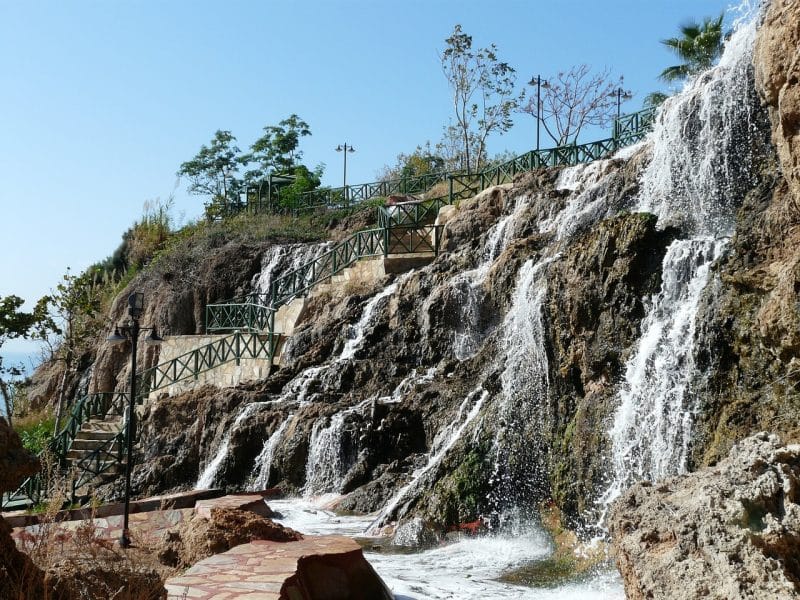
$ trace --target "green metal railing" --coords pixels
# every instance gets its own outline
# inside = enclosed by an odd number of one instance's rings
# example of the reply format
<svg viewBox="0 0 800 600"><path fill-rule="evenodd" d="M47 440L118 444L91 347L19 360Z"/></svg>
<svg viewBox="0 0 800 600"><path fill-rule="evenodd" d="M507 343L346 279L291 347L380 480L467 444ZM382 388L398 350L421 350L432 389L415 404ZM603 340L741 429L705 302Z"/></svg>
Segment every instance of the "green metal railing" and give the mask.
<svg viewBox="0 0 800 600"><path fill-rule="evenodd" d="M237 366L242 359L265 359L271 362L276 350L278 339L272 332L275 328L271 309L267 321L268 332L264 337L254 333L237 332L145 370L138 375L137 393L137 403L141 404L148 394L175 383L192 379L198 380L199 375L224 364L235 361ZM64 428L49 441L48 449L56 463L55 467L62 470L67 467L67 454L82 425L91 419L102 419L112 415L123 417L127 404L127 393L98 393L83 397L74 405ZM101 474L109 471L124 461L124 431L72 465L78 475L72 483L73 499L75 491ZM38 504L46 494L47 485L40 472L22 482L16 491L0 500L0 509L17 500L29 499L33 504ZM113 446L119 440L119 446Z"/></svg>

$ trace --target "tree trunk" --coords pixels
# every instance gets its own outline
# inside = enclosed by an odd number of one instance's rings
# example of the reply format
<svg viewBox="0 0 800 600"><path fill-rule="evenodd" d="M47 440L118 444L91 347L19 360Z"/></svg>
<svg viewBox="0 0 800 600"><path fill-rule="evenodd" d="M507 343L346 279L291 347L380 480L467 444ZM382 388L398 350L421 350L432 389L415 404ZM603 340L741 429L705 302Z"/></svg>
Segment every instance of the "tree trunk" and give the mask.
<svg viewBox="0 0 800 600"><path fill-rule="evenodd" d="M3 397L5 405L5 412L7 421L10 427L12 425L12 408L9 394L6 382L2 379L0 379L0 392Z"/></svg>

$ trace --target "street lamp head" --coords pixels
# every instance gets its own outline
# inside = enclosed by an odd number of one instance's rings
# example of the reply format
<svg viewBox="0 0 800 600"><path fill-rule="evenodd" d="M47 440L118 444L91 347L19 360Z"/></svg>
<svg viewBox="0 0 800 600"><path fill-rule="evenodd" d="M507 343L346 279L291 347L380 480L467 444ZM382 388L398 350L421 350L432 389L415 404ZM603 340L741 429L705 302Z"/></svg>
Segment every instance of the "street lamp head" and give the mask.
<svg viewBox="0 0 800 600"><path fill-rule="evenodd" d="M547 80L542 80L541 83L541 87L545 89L550 89L551 86Z"/></svg>
<svg viewBox="0 0 800 600"><path fill-rule="evenodd" d="M342 145L340 144L334 149L338 152L342 152L343 150Z"/></svg>
<svg viewBox="0 0 800 600"><path fill-rule="evenodd" d="M354 147L350 146L347 151L351 153L355 152L355 151Z"/></svg>
<svg viewBox="0 0 800 600"><path fill-rule="evenodd" d="M144 340L144 343L150 346L160 346L164 341L162 337L158 335L156 328L152 328Z"/></svg>
<svg viewBox="0 0 800 600"><path fill-rule="evenodd" d="M115 327L113 334L112 334L107 337L107 341L110 345L115 346L119 345L128 340L124 335L122 335L118 327Z"/></svg>

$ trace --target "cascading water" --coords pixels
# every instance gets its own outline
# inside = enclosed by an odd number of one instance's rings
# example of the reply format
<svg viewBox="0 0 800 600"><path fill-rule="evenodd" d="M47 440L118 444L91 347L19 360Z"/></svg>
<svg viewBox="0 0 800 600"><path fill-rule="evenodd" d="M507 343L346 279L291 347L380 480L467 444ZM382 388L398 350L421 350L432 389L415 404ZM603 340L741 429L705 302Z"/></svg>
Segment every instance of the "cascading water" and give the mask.
<svg viewBox="0 0 800 600"><path fill-rule="evenodd" d="M548 361L545 344L546 333L542 308L547 296L547 268L559 255L538 261L528 260L520 269L511 305L503 324L505 360L504 370L501 375L502 393L496 413L500 424L495 440L495 464L492 479L494 490L493 503L499 511L508 508L520 491L519 478L513 476L511 464L530 472L533 468L530 459L520 454L530 452L536 444L525 434L533 422L540 427L544 425L542 407L547 406L548 376Z"/></svg>
<svg viewBox="0 0 800 600"><path fill-rule="evenodd" d="M735 209L753 182L755 160L752 150L764 135L766 125L754 87L752 69L752 56L757 20L752 14L747 22L742 21L728 42L719 65L696 78L683 92L665 103L650 139L653 156L642 176L637 210L656 213L660 226L677 225L692 237L672 242L663 260L661 292L649 302L649 309L641 327L642 335L626 367L625 379L618 394L618 406L609 435L612 443L612 469L609 486L601 498L601 524L610 503L634 481L644 479L655 480L686 470L694 414L697 410L697 397L693 392L695 323L702 293L708 283L710 267L723 253L735 219Z"/></svg>
<svg viewBox="0 0 800 600"><path fill-rule="evenodd" d="M691 434L692 421L696 405L691 388L694 366L693 345L697 307L708 280L710 267L721 254L726 244L725 240L693 239L677 241L670 245L663 261L663 282L660 292L651 300L651 307L642 324L642 334L635 351L626 366L625 380L618 394L619 404L610 436L612 441L613 481L600 502L606 507L633 482L645 479L652 481L685 471Z"/></svg>
<svg viewBox="0 0 800 600"><path fill-rule="evenodd" d="M457 359L463 361L475 355L479 348L481 337L480 317L481 303L484 295L482 288L492 264L511 240L515 224L524 213L529 201L528 196L519 196L512 212L499 219L488 231L480 265L475 268L457 275L451 280L450 285L454 288L459 299L460 315L454 331L454 353Z"/></svg>
<svg viewBox="0 0 800 600"><path fill-rule="evenodd" d="M285 431L293 417L290 413L280 425L270 436L265 443L260 453L256 459L253 471L252 482L249 487L249 491L256 491L268 488L272 463L275 451L278 445L282 440Z"/></svg>
<svg viewBox="0 0 800 600"><path fill-rule="evenodd" d="M413 473L410 480L393 496L378 516L371 524L367 531L375 534L391 520L397 517L403 511L402 502L413 500L414 494L425 479L425 476L435 468L465 432L467 428L476 418L490 393L480 387L471 392L463 401L454 420L446 427L439 431L431 447L431 452L425 465Z"/></svg>
<svg viewBox="0 0 800 600"><path fill-rule="evenodd" d="M273 280L313 260L331 248L329 243L319 243L317 244L283 244L271 246L264 254L261 270L253 279L252 285L255 293L265 294L269 293L271 284Z"/></svg>
<svg viewBox="0 0 800 600"><path fill-rule="evenodd" d="M233 423L225 435L213 459L208 463L203 471L199 476L194 489L208 489L212 487L223 460L227 456L232 434L241 423L256 411L266 406L270 406L272 403L255 402L247 405L239 412Z"/></svg>

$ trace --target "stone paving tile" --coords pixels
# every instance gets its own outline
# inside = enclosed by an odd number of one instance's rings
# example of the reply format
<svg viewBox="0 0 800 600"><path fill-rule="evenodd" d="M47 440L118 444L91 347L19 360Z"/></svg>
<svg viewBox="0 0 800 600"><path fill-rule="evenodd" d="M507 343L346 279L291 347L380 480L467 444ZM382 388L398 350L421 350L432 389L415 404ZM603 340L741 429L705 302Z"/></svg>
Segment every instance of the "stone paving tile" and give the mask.
<svg viewBox="0 0 800 600"><path fill-rule="evenodd" d="M258 494L240 494L238 495L228 495L219 498L200 500L196 503L195 508L197 514L206 518L210 518L212 508L228 508L249 511L264 517L270 517L273 513L266 503L262 495Z"/></svg>
<svg viewBox="0 0 800 600"><path fill-rule="evenodd" d="M183 597L201 600L277 600L284 581L295 573L299 557L319 554L338 554L360 550L360 546L350 538L339 536L307 536L303 540L291 542L256 541L238 546L225 553L210 557L196 564L180 576L169 579L166 584L169 599L177 600Z"/></svg>

